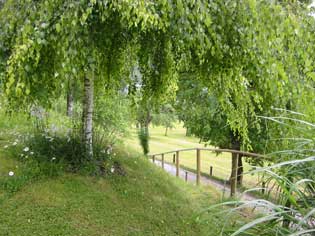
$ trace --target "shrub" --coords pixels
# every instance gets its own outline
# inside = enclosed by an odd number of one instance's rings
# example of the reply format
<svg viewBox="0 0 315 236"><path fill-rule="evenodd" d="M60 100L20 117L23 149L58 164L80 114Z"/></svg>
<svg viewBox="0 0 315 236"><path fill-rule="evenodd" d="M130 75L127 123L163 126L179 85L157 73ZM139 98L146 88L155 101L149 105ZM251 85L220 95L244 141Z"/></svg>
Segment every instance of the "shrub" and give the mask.
<svg viewBox="0 0 315 236"><path fill-rule="evenodd" d="M57 134L53 134L49 132L37 132L26 141L26 145L34 152L34 158L41 163L54 163L63 165L66 171L76 172L81 171L93 174L105 173L107 168L106 167L105 162L110 162L112 153L112 146L103 146L102 143L95 142L93 146L94 151L94 156L93 160L89 160L83 155L85 146L80 137L80 136L75 133L69 133L65 135Z"/></svg>
<svg viewBox="0 0 315 236"><path fill-rule="evenodd" d="M146 156L149 152L149 135L148 128L146 127L141 127L138 132L138 136L139 138L140 144L143 150L143 152Z"/></svg>

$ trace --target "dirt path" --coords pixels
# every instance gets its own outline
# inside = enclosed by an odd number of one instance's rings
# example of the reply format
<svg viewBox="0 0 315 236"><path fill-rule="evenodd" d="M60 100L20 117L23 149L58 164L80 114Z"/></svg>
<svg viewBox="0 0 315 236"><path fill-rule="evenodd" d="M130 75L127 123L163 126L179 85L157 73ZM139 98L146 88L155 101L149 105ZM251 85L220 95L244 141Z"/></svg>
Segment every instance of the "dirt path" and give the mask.
<svg viewBox="0 0 315 236"><path fill-rule="evenodd" d="M221 182L217 180L213 179L203 176L201 176L201 184L206 185L210 185L212 186L221 192L223 198L231 196L230 195L230 187L229 185L225 185ZM185 170L181 168L179 174L182 179L185 179L186 173L187 171L187 181L194 183L196 183L196 174L190 171ZM176 176L176 167L173 165L166 163L164 163L164 170L172 175ZM237 196L239 199L246 200L253 200L258 199L253 196L249 194L245 193L245 194L238 191L237 192ZM161 167L162 163L161 161L157 160L156 159L154 163L156 164L156 165Z"/></svg>

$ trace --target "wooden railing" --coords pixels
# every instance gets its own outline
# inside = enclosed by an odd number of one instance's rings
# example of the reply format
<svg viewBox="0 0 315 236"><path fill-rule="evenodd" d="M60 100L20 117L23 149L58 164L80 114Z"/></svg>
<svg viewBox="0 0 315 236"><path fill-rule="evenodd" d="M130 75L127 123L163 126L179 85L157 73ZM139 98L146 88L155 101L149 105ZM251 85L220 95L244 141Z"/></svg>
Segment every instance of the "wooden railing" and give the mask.
<svg viewBox="0 0 315 236"><path fill-rule="evenodd" d="M232 155L232 168L230 182L230 192L231 196L235 196L237 187L237 174L238 164L239 154L243 157L247 157L260 158L266 160L270 159L269 158L269 157L262 155L254 153L240 151L236 150L228 149L203 148L189 148L187 149L182 149L171 151L160 153L150 155L148 156L152 158L153 162L155 161L155 157L157 156L161 156L161 165L164 170L164 161L165 163L164 157L166 154L170 154L175 153L176 176L179 177L180 163L180 157L179 153L182 152L188 151L192 151L196 150L196 184L198 185L200 184L201 176L201 151L209 151L219 153L225 152L233 154L233 153L237 155Z"/></svg>

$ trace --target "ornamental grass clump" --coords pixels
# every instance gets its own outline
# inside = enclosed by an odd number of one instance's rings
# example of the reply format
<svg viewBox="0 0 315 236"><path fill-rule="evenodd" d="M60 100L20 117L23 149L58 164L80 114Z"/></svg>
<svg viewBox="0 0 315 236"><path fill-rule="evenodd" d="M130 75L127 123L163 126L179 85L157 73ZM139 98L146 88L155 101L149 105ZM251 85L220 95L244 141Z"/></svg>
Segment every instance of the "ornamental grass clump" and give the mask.
<svg viewBox="0 0 315 236"><path fill-rule="evenodd" d="M227 202L213 206L206 211L216 207L229 206L232 208L223 208L220 214L224 214L227 218L226 225L231 222L235 222L235 214L241 215L244 210L252 209L252 217L245 223L239 224L238 230L230 231L229 235L234 236L238 235L281 236L296 236L300 235L311 236L315 235L315 155L314 151L315 143L313 138L314 136L315 127L312 123L294 118L282 117L272 117L272 120L285 125L286 128L290 127L290 134L294 134L297 136L293 138L289 137L284 140L294 141L290 144L292 148L283 151L270 153L270 156L277 156L272 163L265 167L257 167L244 174L262 174L264 177L265 194L263 199L258 198L248 201L237 200ZM228 227L222 227L222 235L228 231ZM256 191L257 189L247 190L249 191Z"/></svg>

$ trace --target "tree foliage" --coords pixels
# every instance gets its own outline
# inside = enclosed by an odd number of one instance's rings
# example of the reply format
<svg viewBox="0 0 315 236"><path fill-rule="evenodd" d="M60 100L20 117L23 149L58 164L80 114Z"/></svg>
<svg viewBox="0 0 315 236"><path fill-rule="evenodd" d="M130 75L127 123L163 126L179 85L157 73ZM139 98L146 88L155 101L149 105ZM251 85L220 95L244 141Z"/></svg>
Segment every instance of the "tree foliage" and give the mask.
<svg viewBox="0 0 315 236"><path fill-rule="evenodd" d="M80 80L87 76L94 76L96 85L100 80L108 86L124 78L128 81L129 76L121 76L122 71L130 73L134 65L138 65L143 75L144 98L170 97L176 88L177 74L187 71L193 73L196 79L203 81L204 85L212 89L231 129L239 134L246 145L250 143L248 132L250 127L248 120L253 118L267 106L273 104L285 106L289 100L298 98L303 90L304 83L313 83L314 75L313 37L314 21L309 15L306 6L295 4L281 5L277 2L248 0L236 1L175 0L169 1L161 0L149 1L139 0L106 1L98 0L66 1L62 0L42 1L23 0L19 2L8 0L0 12L1 71L6 93L10 96L12 102L27 103L39 102L46 103L50 100L46 97L58 96L63 87L64 78L71 75Z"/></svg>

